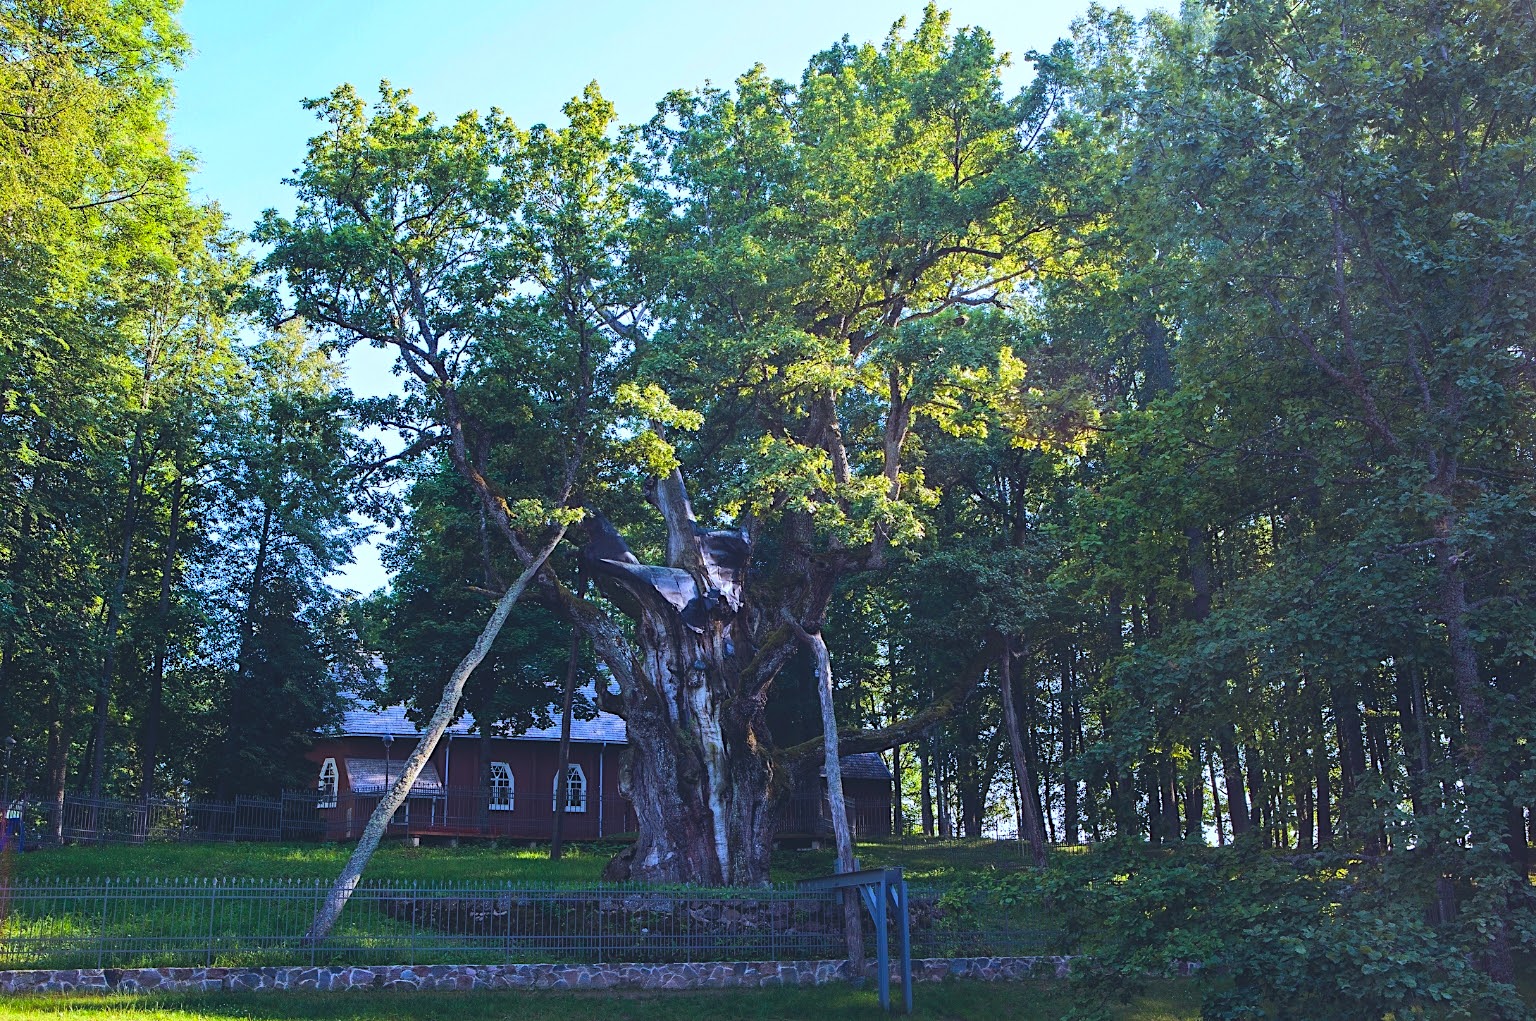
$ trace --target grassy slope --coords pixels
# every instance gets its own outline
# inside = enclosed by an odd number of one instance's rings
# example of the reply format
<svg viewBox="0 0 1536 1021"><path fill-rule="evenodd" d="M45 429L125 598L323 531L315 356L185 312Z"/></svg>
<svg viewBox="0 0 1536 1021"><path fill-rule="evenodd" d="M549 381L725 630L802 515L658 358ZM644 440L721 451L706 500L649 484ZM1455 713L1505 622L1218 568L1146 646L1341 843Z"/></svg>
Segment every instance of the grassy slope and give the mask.
<svg viewBox="0 0 1536 1021"><path fill-rule="evenodd" d="M883 1018L873 993L840 986L815 989L639 994L539 993L273 993L171 996L18 997L0 1003L0 1019L7 1021L131 1018L141 1021L199 1021L305 1019L320 1021L384 1021L427 1017L437 1021L695 1021L742 1019L825 1021L832 1018ZM1013 1021L1059 1021L1072 1006L1069 992L1059 986L948 984L917 987L915 1017L929 1019L1009 1019ZM1198 1016L1198 1002L1188 988L1171 985L1113 1015L1116 1021L1191 1021Z"/></svg>
<svg viewBox="0 0 1536 1021"><path fill-rule="evenodd" d="M166 844L137 846L69 847L14 856L9 865L15 878L102 877L334 878L351 852L351 845L319 844ZM395 842L381 848L369 866L367 877L391 880L578 883L596 881L610 856L618 849L615 845L573 845L560 863L549 862L546 848L496 848L481 846L407 848ZM892 842L860 845L859 856L864 867L901 865L915 883L937 882L1022 865L1017 848L1012 844L985 842ZM784 883L833 872L833 851L778 851L773 860L773 878Z"/></svg>

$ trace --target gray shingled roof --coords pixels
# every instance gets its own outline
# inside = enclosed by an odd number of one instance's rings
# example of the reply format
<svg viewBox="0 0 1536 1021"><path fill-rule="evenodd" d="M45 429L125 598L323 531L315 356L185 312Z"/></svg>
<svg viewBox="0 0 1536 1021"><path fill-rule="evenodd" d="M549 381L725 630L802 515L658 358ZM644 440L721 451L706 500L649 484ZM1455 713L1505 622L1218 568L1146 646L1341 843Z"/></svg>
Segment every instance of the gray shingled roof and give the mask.
<svg viewBox="0 0 1536 1021"><path fill-rule="evenodd" d="M340 736L363 737L379 737L389 734L399 738L420 736L419 726L407 718L405 705L395 705L380 709L368 708L355 701L345 712L339 732ZM572 742L622 744L628 742L624 720L600 711L596 718L587 720L573 718L571 736ZM867 780L891 780L892 776L879 752L867 752L843 756L841 762L843 775L848 779ZM512 736L529 740L557 742L560 735L559 706L550 706L549 713L557 721L549 727L534 727ZM475 720L467 713L449 727L448 733L462 738L474 734ZM590 683L583 690L590 701L595 695Z"/></svg>
<svg viewBox="0 0 1536 1021"><path fill-rule="evenodd" d="M419 726L407 718L404 704L374 709L355 700L343 714L339 735L357 737L380 737L388 734L400 738L417 737L421 732ZM626 732L623 720L610 714L600 712L596 718L588 720L573 718L571 736L573 743L626 743ZM529 740L559 741L559 706L551 706L548 711L557 722L549 727L529 729L515 736ZM467 712L447 730L454 736L465 737L475 733L475 719ZM594 693L589 684L584 690L590 699Z"/></svg>
<svg viewBox="0 0 1536 1021"><path fill-rule="evenodd" d="M845 779L862 780L892 780L892 775L881 755L876 752L847 754L840 758L841 773ZM824 766L820 775L825 776Z"/></svg>

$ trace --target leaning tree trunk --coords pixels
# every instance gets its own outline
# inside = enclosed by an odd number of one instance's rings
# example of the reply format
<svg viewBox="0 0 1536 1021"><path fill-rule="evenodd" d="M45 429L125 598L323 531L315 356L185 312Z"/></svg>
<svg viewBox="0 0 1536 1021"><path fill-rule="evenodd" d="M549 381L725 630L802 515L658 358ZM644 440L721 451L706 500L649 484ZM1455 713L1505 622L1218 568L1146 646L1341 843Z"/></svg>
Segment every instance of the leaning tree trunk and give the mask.
<svg viewBox="0 0 1536 1021"><path fill-rule="evenodd" d="M511 610L529 583L539 572L565 532L561 527L501 597L474 646L453 671L444 687L441 699L420 740L403 765L401 774L376 807L349 861L331 888L305 936L306 941L318 941L328 935L357 885L368 862L380 843L389 821L404 802L455 713L467 679L487 654Z"/></svg>

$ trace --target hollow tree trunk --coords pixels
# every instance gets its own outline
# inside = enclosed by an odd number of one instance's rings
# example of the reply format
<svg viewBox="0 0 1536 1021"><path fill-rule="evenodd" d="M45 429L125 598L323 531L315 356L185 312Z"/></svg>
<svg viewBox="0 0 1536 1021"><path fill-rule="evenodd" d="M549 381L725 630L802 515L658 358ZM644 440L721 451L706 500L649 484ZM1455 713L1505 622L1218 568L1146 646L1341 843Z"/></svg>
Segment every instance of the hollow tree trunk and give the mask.
<svg viewBox="0 0 1536 1021"><path fill-rule="evenodd" d="M773 833L783 784L776 785L765 713L766 691L747 690L743 672L753 646L742 588L750 552L744 532L703 532L695 523L679 471L658 483L653 497L667 525L667 566L641 565L608 522L598 519L583 557L599 588L633 621L634 657L616 670L629 741L619 786L637 814L636 842L609 863L606 878L667 883L759 885L767 882Z"/></svg>

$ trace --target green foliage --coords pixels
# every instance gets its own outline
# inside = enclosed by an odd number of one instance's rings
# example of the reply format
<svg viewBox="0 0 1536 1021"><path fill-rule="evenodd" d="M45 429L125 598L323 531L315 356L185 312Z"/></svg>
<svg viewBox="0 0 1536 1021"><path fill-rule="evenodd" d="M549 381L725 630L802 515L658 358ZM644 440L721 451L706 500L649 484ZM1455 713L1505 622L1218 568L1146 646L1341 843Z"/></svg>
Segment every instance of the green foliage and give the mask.
<svg viewBox="0 0 1536 1021"><path fill-rule="evenodd" d="M170 1L11 3L0 14L0 389L0 689L0 731L19 740L14 780L51 799L67 787L148 796L205 774L235 701L255 709L252 676L240 683L238 661L259 629L269 662L293 666L300 649L321 657L292 678L299 689L327 688L347 627L320 579L349 554L352 536L343 463L350 448L347 402L337 391L337 373L291 324L281 336L248 340L250 323L238 308L250 267L217 207L196 205L186 191L187 156L170 151L165 132L170 76L187 48ZM265 754L244 754L238 775L255 787L274 789L291 770L285 759L325 713L323 692L301 698L268 675L260 685L279 697L265 709L311 706ZM265 565L282 575L282 626L248 629ZM256 713L253 720L275 723L282 713ZM281 650L268 640L286 631Z"/></svg>
<svg viewBox="0 0 1536 1021"><path fill-rule="evenodd" d="M1185 846L1163 852L1121 839L1084 854L1055 856L1048 872L1006 875L993 886L999 899L1064 918L1072 929L1075 950L1093 958L1084 988L1106 997L1137 988L1152 976L1177 974L1193 963L1205 996L1204 1017L1215 1019L1286 1019L1328 1021L1416 1017L1434 1018L1529 1017L1513 987L1494 982L1472 965L1481 944L1474 932L1430 925L1432 878L1410 860L1367 861L1340 855L1284 856L1247 847L1227 851Z"/></svg>

